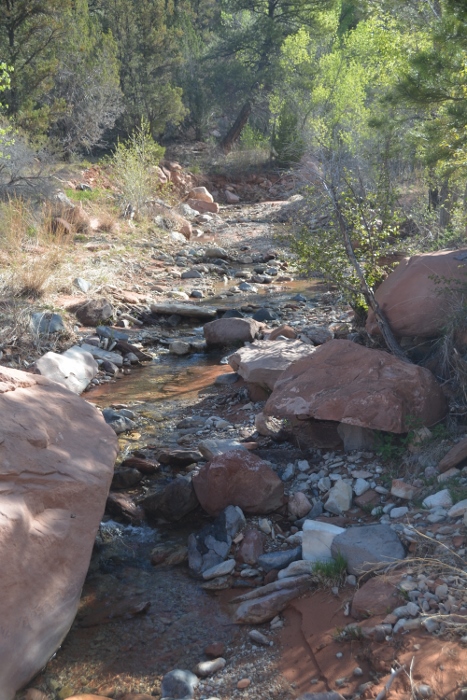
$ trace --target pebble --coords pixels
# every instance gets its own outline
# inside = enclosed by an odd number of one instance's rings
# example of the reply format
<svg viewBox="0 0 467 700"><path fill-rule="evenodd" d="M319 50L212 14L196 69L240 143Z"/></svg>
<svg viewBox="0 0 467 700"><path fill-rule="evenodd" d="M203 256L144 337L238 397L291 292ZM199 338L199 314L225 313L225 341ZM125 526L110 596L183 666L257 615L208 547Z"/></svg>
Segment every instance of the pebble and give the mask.
<svg viewBox="0 0 467 700"><path fill-rule="evenodd" d="M194 690L198 684L198 679L192 672L185 670L175 669L166 674L162 679L161 690L162 697L167 697L174 698L174 700L189 698L193 698L194 694Z"/></svg>
<svg viewBox="0 0 467 700"><path fill-rule="evenodd" d="M245 689L250 686L251 682L251 680L247 678L245 678L238 681L237 686L238 689Z"/></svg>
<svg viewBox="0 0 467 700"><path fill-rule="evenodd" d="M226 660L221 657L215 659L198 663L195 669L195 673L199 676L203 677L207 677L211 675L224 668L226 664Z"/></svg>
<svg viewBox="0 0 467 700"><path fill-rule="evenodd" d="M272 646L273 642L269 640L266 636L259 631L257 630L250 630L248 634L249 634L249 638L254 642L261 645L266 646Z"/></svg>
<svg viewBox="0 0 467 700"><path fill-rule="evenodd" d="M353 675L359 677L363 675L363 671L360 667L356 667L353 671Z"/></svg>

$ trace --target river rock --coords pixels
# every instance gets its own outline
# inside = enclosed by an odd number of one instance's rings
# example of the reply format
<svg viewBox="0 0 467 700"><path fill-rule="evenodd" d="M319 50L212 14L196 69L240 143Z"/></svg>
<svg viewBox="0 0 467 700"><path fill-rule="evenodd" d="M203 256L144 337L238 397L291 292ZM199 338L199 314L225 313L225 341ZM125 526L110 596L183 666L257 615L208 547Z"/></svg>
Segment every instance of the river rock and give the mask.
<svg viewBox="0 0 467 700"><path fill-rule="evenodd" d="M117 435L127 431L135 430L137 427L137 423L120 411L116 411L110 408L106 408L101 412L107 424L114 430Z"/></svg>
<svg viewBox="0 0 467 700"><path fill-rule="evenodd" d="M302 578L310 579L304 583L295 585L296 587L279 590L273 592L259 597L244 601L238 606L233 615L233 622L239 624L260 624L268 621L272 619L286 608L291 601L298 597L310 587L312 578L307 576ZM289 580L294 581L294 579Z"/></svg>
<svg viewBox="0 0 467 700"><path fill-rule="evenodd" d="M445 489L426 497L423 501L422 505L427 508L431 509L440 507L443 508L451 508L453 504L451 495L448 489Z"/></svg>
<svg viewBox="0 0 467 700"><path fill-rule="evenodd" d="M99 360L110 362L118 367L122 367L123 363L123 357L119 353L115 352L110 352L89 343L83 343L82 345L76 347L81 347L81 351L88 353L92 355L94 359Z"/></svg>
<svg viewBox="0 0 467 700"><path fill-rule="evenodd" d="M173 340L169 345L169 353L174 354L180 356L186 355L190 353L191 349L190 343L180 340Z"/></svg>
<svg viewBox="0 0 467 700"><path fill-rule="evenodd" d="M244 537L240 545L237 555L237 559L241 562L251 565L255 565L263 553L264 547L264 534L255 529L249 529L244 533Z"/></svg>
<svg viewBox="0 0 467 700"><path fill-rule="evenodd" d="M161 694L163 698L171 698L174 700L188 700L194 697L194 691L199 682L197 676L189 671L179 669L175 669L166 674L162 679L161 690Z"/></svg>
<svg viewBox="0 0 467 700"><path fill-rule="evenodd" d="M350 484L341 479L340 478L329 491L327 500L324 505L324 509L336 515L340 515L350 509L352 502L352 488Z"/></svg>
<svg viewBox="0 0 467 700"><path fill-rule="evenodd" d="M303 492L298 491L293 494L289 499L288 504L288 511L290 516L295 519L299 519L302 518L310 512L312 505L306 496Z"/></svg>
<svg viewBox="0 0 467 700"><path fill-rule="evenodd" d="M110 492L106 504L106 512L113 516L118 517L132 524L140 524L144 519L144 510L134 502L132 498L127 494L119 492Z"/></svg>
<svg viewBox="0 0 467 700"><path fill-rule="evenodd" d="M112 489L119 490L123 490L128 489L134 486L140 482L142 478L142 474L136 469L132 468L121 468L116 470L115 470L111 485Z"/></svg>
<svg viewBox="0 0 467 700"><path fill-rule="evenodd" d="M94 407L59 384L40 376L2 367L0 371L0 408L2 416L1 445L3 479L0 500L0 550L3 562L0 613L2 632L0 636L0 697L8 700L45 666L66 635L76 614L97 531L103 514L117 452L117 438Z"/></svg>
<svg viewBox="0 0 467 700"><path fill-rule="evenodd" d="M183 476L179 476L167 485L153 494L146 497L141 501L141 505L149 519L153 519L162 518L171 522L175 522L180 520L186 515L198 507L199 503L193 488L191 473Z"/></svg>
<svg viewBox="0 0 467 700"><path fill-rule="evenodd" d="M392 610L403 602L402 596L397 587L396 583L386 576L375 576L367 581L356 591L352 600L351 614L355 619L360 620L377 615L383 615L387 614L388 610Z"/></svg>
<svg viewBox="0 0 467 700"><path fill-rule="evenodd" d="M278 340L274 341L264 340L258 340L248 347L240 349L228 358L229 365L247 382L256 384L268 390L272 391L278 379L291 364L302 358L311 355L315 350L313 346L305 344L298 340Z"/></svg>
<svg viewBox="0 0 467 700"><path fill-rule="evenodd" d="M259 435L270 437L279 441L285 438L285 431L283 425L283 421L272 416L267 416L262 412L255 416L255 427Z"/></svg>
<svg viewBox="0 0 467 700"><path fill-rule="evenodd" d="M291 563L288 567L279 571L278 576L278 580L306 574L310 575L313 573L315 562L309 561L302 560Z"/></svg>
<svg viewBox="0 0 467 700"><path fill-rule="evenodd" d="M268 572L274 570L280 570L286 568L289 564L302 558L302 547L299 546L292 549L272 552L261 555L258 559L257 563L264 571Z"/></svg>
<svg viewBox="0 0 467 700"><path fill-rule="evenodd" d="M30 327L33 333L40 335L47 335L62 332L66 330L62 317L59 314L51 312L36 312L31 315Z"/></svg>
<svg viewBox="0 0 467 700"><path fill-rule="evenodd" d="M216 318L217 314L216 309L210 307L198 305L191 303L172 303L169 302L165 303L152 304L150 308L152 314L160 315L175 315L197 319L201 321L208 321Z"/></svg>
<svg viewBox="0 0 467 700"><path fill-rule="evenodd" d="M334 333L325 326L311 325L302 329L300 336L304 336L308 339L315 345L320 345L330 341L334 338Z"/></svg>
<svg viewBox="0 0 467 700"><path fill-rule="evenodd" d="M193 450L173 449L167 449L159 452L157 456L158 460L161 464L177 468L183 468L188 466L193 463L198 462L204 458L201 453Z"/></svg>
<svg viewBox="0 0 467 700"><path fill-rule="evenodd" d="M98 365L91 353L84 351L78 346L73 346L62 354L52 352L48 352L36 361L33 368L34 372L60 384L74 393L79 394L83 392L88 386L91 381L98 373Z"/></svg>
<svg viewBox="0 0 467 700"><path fill-rule="evenodd" d="M202 677L207 677L212 675L218 671L223 669L226 664L226 660L221 657L215 659L198 663L195 669L196 673Z"/></svg>
<svg viewBox="0 0 467 700"><path fill-rule="evenodd" d="M264 409L265 414L279 417L304 419L309 418L347 423L363 427L397 433L408 432L407 419L416 420L426 426L433 425L443 418L447 409L446 401L440 386L429 370L400 360L386 352L367 348L347 340L333 340L320 346L310 355L292 364L279 379Z"/></svg>
<svg viewBox="0 0 467 700"><path fill-rule="evenodd" d="M108 320L113 316L114 310L112 305L106 298L101 298L97 299L92 299L79 306L74 312L79 322L85 326L96 326Z"/></svg>
<svg viewBox="0 0 467 700"><path fill-rule="evenodd" d="M350 574L359 575L364 572L375 568L379 565L393 563L405 558L405 550L396 533L389 526L380 524L357 527L350 527L343 533L336 536L331 546L331 551L334 558L340 553L347 562L347 569Z"/></svg>
<svg viewBox="0 0 467 700"><path fill-rule="evenodd" d="M215 439L207 439L202 441L198 444L198 448L204 458L208 460L212 460L215 457L234 450L242 450L246 451L247 449L245 445L233 439L231 440L227 439L223 440Z"/></svg>
<svg viewBox="0 0 467 700"><path fill-rule="evenodd" d="M203 509L211 515L216 515L229 505L239 506L242 510L248 513L261 514L272 512L281 507L284 501L284 487L282 482L268 464L256 456L247 451L241 450L234 450L215 457L212 461L202 467L193 479L194 488Z"/></svg>
<svg viewBox="0 0 467 700"><path fill-rule="evenodd" d="M228 555L233 539L247 523L240 507L228 506L213 522L205 526L197 533L192 533L188 539L188 560L190 569L194 574L199 575L204 571L224 561Z"/></svg>
<svg viewBox="0 0 467 700"><path fill-rule="evenodd" d="M305 520L303 525L302 546L302 556L304 560L313 562L322 561L332 561L331 546L336 536L345 532L346 530L330 523L312 520Z"/></svg>
<svg viewBox="0 0 467 700"><path fill-rule="evenodd" d="M452 518L456 518L464 516L467 511L467 498L458 502L450 508L448 512L448 516Z"/></svg>
<svg viewBox="0 0 467 700"><path fill-rule="evenodd" d="M454 300L452 295L461 294L467 268L466 262L467 248L453 251L441 251L416 255L403 260L398 266L383 282L375 292L375 296L391 327L396 336L436 337L442 334L446 326L446 320L452 313ZM370 334L381 334L373 312L369 310L366 328ZM444 284L442 280L451 280L450 284ZM457 291L456 282L460 283Z"/></svg>
<svg viewBox="0 0 467 700"><path fill-rule="evenodd" d="M206 570L202 572L202 577L204 580L208 580L223 576L229 575L234 570L235 566L235 559L229 559L225 561Z"/></svg>
<svg viewBox="0 0 467 700"><path fill-rule="evenodd" d="M251 319L241 318L221 318L204 325L204 335L208 346L226 346L238 344L245 342L252 342L258 334L263 325Z"/></svg>

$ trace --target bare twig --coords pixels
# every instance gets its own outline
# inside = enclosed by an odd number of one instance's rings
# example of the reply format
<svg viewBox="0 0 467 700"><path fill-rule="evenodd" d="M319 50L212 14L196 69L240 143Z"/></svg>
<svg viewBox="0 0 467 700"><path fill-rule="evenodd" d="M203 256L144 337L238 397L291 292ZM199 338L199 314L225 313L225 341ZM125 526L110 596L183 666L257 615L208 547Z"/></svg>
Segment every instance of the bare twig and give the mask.
<svg viewBox="0 0 467 700"><path fill-rule="evenodd" d="M391 673L390 677L382 690L378 694L374 700L384 700L392 684L398 675L399 676L405 670L405 666L403 665L397 668L391 669Z"/></svg>

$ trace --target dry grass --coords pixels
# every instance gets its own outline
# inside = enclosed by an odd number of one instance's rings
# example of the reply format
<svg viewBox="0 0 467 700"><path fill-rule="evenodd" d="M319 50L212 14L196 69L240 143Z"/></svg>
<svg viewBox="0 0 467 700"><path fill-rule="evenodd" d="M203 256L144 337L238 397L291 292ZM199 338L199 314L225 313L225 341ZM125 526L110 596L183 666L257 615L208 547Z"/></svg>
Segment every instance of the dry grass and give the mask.
<svg viewBox="0 0 467 700"><path fill-rule="evenodd" d="M36 215L22 199L11 199L0 205L0 291L5 295L20 297L39 298L44 294L56 271L63 262L66 251L70 244L63 229L53 229L50 208L46 205Z"/></svg>

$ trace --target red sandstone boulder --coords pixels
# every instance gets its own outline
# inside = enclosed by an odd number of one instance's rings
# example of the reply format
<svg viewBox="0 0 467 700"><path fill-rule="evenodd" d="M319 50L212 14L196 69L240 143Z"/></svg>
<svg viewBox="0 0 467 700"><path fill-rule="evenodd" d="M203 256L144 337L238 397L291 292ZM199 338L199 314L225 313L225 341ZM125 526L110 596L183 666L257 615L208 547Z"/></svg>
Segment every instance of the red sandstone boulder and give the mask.
<svg viewBox="0 0 467 700"><path fill-rule="evenodd" d="M219 209L219 205L214 202L205 201L197 199L191 199L191 198L187 200L186 204L196 211L200 213L204 213L208 212L213 213L218 213Z"/></svg>
<svg viewBox="0 0 467 700"><path fill-rule="evenodd" d="M465 286L467 271L467 249L454 251L443 251L418 255L404 259L379 287L376 291L375 296L391 327L396 336L409 336L432 337L440 335L446 325L446 320L452 312L452 295L446 294L446 283L439 280L454 280L449 289L456 291L456 280ZM381 334L374 315L370 309L365 329L371 334Z"/></svg>
<svg viewBox="0 0 467 700"><path fill-rule="evenodd" d="M258 334L263 326L263 324L249 318L222 318L210 322L204 325L204 335L208 346L228 346L234 344L241 344L244 342L252 342Z"/></svg>
<svg viewBox="0 0 467 700"><path fill-rule="evenodd" d="M189 191L188 198L190 199L213 203L214 199L210 192L204 186L195 187Z"/></svg>
<svg viewBox="0 0 467 700"><path fill-rule="evenodd" d="M0 497L0 555L2 563L2 593L0 599L0 698L9 700L44 666L62 642L75 617L97 530L103 514L117 452L117 437L100 413L88 403L59 384L40 376L1 367L0 372L0 412L1 416L0 447L2 474Z"/></svg>
<svg viewBox="0 0 467 700"><path fill-rule="evenodd" d="M273 512L282 506L284 501L284 489L282 481L266 462L245 450L233 450L215 457L211 462L201 468L198 474L193 477L194 490L203 509L211 515L217 515L229 505L238 506L246 513L263 514Z"/></svg>
<svg viewBox="0 0 467 700"><path fill-rule="evenodd" d="M447 409L446 400L438 383L429 370L402 361L383 351L369 349L346 340L333 340L315 349L313 354L294 363L281 375L264 409L264 414L287 418L330 420L390 432L399 433L408 432L407 420L426 426L433 425L443 418Z"/></svg>

